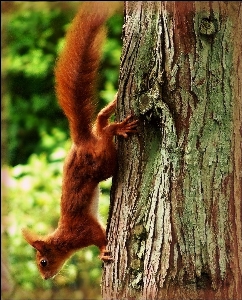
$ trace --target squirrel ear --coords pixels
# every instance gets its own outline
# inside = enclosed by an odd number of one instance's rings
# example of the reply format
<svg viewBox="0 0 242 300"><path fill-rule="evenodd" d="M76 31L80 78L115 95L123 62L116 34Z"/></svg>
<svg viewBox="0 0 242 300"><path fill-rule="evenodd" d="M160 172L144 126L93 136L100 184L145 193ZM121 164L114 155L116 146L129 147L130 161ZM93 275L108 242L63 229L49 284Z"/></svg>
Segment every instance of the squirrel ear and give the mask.
<svg viewBox="0 0 242 300"><path fill-rule="evenodd" d="M33 247L41 253L45 253L44 252L46 246L44 241L42 240L37 240L36 242L35 240L32 244Z"/></svg>
<svg viewBox="0 0 242 300"><path fill-rule="evenodd" d="M39 235L32 232L28 229L24 228L23 230L22 228L22 234L26 241L33 247L40 252L43 252L45 245L45 241Z"/></svg>

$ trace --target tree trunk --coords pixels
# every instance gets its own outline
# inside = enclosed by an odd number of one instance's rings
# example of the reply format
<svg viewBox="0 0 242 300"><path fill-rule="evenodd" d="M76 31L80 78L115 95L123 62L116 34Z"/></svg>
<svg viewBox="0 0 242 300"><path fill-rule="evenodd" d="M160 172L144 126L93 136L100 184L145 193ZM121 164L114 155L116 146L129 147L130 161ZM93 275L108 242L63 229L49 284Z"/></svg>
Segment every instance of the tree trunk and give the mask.
<svg viewBox="0 0 242 300"><path fill-rule="evenodd" d="M118 103L118 119L122 119L132 112L139 121L139 133L125 140L118 139L119 169L113 181L110 216L108 226L108 247L114 258L114 262L104 266L102 289L103 298L107 300L116 299L206 299L241 300L242 244L241 221L242 217L241 164L242 151L241 140L242 93L241 89L242 75L241 61L242 41L242 2L166 1L149 1L139 2L127 1L125 7L125 20Z"/></svg>

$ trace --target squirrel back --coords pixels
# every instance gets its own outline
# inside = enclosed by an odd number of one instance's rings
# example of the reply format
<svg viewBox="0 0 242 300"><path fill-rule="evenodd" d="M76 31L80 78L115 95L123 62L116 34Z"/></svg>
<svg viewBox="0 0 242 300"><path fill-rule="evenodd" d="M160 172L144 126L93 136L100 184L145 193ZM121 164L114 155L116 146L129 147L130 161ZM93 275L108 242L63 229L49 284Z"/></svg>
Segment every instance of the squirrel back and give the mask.
<svg viewBox="0 0 242 300"><path fill-rule="evenodd" d="M84 2L69 28L66 37L65 46L57 61L55 70L56 88L56 93L58 101L65 114L68 118L71 136L74 143L77 144L90 138L92 129L92 123L94 118L95 108L95 87L101 54L102 44L106 37L105 23L115 8L108 2Z"/></svg>

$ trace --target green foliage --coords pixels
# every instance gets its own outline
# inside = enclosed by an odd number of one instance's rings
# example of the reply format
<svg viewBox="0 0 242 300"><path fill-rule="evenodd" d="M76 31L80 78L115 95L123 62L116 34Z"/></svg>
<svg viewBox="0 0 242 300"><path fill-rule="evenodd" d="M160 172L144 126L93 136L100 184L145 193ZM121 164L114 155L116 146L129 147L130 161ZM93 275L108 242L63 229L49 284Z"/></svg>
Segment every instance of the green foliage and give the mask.
<svg viewBox="0 0 242 300"><path fill-rule="evenodd" d="M111 101L118 88L119 64L120 64L121 48L122 44L121 35L123 16L118 14L110 18L107 24L108 28L109 28L107 41L104 45L102 63L101 70L100 83L102 83L99 88L100 92L100 96L103 101L103 104Z"/></svg>
<svg viewBox="0 0 242 300"><path fill-rule="evenodd" d="M25 163L31 153L35 152L39 153L44 150L41 144L41 133L44 131L49 132L52 127L60 127L64 132L67 127L67 122L57 104L54 93L54 88L53 70L58 46L65 33L65 27L68 21L67 15L57 9L42 11L20 11L13 14L6 26L7 49L5 59L5 66L7 90L9 95L8 112L8 160L10 164L15 165L19 163Z"/></svg>

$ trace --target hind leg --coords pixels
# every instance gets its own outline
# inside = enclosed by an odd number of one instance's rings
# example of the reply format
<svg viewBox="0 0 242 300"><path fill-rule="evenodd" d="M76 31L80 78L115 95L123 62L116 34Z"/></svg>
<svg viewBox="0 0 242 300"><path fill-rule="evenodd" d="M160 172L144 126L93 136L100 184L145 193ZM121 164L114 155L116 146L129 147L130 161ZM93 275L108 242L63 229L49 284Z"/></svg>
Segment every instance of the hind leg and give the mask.
<svg viewBox="0 0 242 300"><path fill-rule="evenodd" d="M121 122L117 123L110 124L110 126L114 125L113 126L114 135L120 135L126 138L128 137L128 133L135 133L137 132L137 128L138 120L131 121L132 115L130 115Z"/></svg>
<svg viewBox="0 0 242 300"><path fill-rule="evenodd" d="M127 138L129 132L130 133L134 133L138 131L136 129L138 121L137 120L133 121L129 120L133 117L129 116L122 121L123 122L118 122L109 124L108 120L115 111L117 103L117 94L116 94L112 102L101 110L98 115L95 124L95 130L97 135L100 136L105 136L108 138L112 137L111 138L115 135L121 135Z"/></svg>
<svg viewBox="0 0 242 300"><path fill-rule="evenodd" d="M105 107L98 113L97 118L95 124L95 129L98 134L100 134L103 128L104 128L108 125L108 121L111 116L115 111L117 102L117 94L116 94L112 102L110 103Z"/></svg>
<svg viewBox="0 0 242 300"><path fill-rule="evenodd" d="M138 120L131 121L132 116L129 116L126 118L121 122L112 123L106 126L103 130L102 135L104 138L104 140L112 139L114 137L112 136L118 135L122 136L125 138L129 137L128 136L128 133L135 133L137 132L137 128Z"/></svg>

